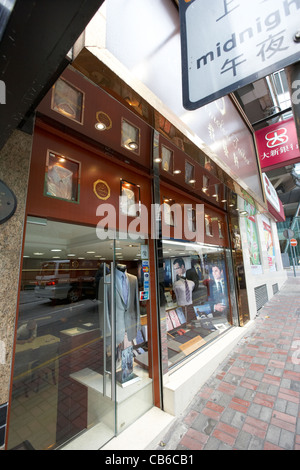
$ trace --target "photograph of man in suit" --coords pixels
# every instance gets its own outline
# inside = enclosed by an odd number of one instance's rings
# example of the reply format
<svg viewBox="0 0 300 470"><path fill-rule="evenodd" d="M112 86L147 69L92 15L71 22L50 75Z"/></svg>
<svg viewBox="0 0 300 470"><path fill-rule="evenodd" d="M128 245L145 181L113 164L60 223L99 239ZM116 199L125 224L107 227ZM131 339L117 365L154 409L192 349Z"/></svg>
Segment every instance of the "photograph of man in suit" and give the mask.
<svg viewBox="0 0 300 470"><path fill-rule="evenodd" d="M211 270L213 278L212 282L210 284L210 295L209 299L211 306L212 312L214 316L220 316L225 315L228 311L228 297L227 284L224 275L223 267L216 263L211 265Z"/></svg>
<svg viewBox="0 0 300 470"><path fill-rule="evenodd" d="M186 279L186 269L184 260L180 257L181 258L176 258L173 262L173 267L175 275L175 281L173 287L178 305L183 306L191 305L193 303L192 294L195 284L193 281Z"/></svg>

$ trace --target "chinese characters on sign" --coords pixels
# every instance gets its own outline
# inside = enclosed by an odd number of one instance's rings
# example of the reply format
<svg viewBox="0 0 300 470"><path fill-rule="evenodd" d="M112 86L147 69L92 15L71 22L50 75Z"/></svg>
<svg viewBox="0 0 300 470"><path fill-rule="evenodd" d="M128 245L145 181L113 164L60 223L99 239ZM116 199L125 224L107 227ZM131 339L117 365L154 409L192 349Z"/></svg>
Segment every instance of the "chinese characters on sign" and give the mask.
<svg viewBox="0 0 300 470"><path fill-rule="evenodd" d="M184 106L188 109L195 109L202 106L243 86L297 61L299 57L299 44L293 41L293 36L299 28L298 20L300 7L299 1L293 0L253 0L249 2L245 0L215 0L209 3L198 0L187 2L180 0L181 39L182 43L183 91Z"/></svg>
<svg viewBox="0 0 300 470"><path fill-rule="evenodd" d="M204 140L214 154L218 156L219 160L241 181L245 183L247 190L253 192L253 196L263 201L263 197L258 165L256 156L256 152L252 135L245 123L241 118L235 106L229 97L223 97L216 101L208 104L196 112L202 117L197 122L197 127L194 128L198 135L204 136Z"/></svg>
<svg viewBox="0 0 300 470"><path fill-rule="evenodd" d="M257 145L258 153L262 169L275 166L279 168L279 167L287 165L289 163L295 163L296 160L300 161L300 155L295 124L293 117L287 120L279 122L255 132L255 136Z"/></svg>

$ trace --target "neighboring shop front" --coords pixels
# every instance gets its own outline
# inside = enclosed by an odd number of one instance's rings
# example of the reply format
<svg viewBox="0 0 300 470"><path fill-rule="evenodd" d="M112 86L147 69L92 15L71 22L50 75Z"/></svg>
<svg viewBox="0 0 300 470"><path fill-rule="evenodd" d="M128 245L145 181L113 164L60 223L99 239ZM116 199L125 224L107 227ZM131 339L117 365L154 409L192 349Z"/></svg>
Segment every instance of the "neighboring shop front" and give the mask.
<svg viewBox="0 0 300 470"><path fill-rule="evenodd" d="M243 275L247 288L247 292L249 307L253 315L260 310L263 306L272 296L278 292L283 284L287 280L287 275L283 267L282 259L276 223L284 221L285 217L283 207L274 188L264 172L262 176L268 207L268 211L262 212L256 209L254 199L250 197L244 199L240 198L239 203L240 209L244 214L240 221L240 230L243 235L241 241L243 251L244 263L244 270Z"/></svg>

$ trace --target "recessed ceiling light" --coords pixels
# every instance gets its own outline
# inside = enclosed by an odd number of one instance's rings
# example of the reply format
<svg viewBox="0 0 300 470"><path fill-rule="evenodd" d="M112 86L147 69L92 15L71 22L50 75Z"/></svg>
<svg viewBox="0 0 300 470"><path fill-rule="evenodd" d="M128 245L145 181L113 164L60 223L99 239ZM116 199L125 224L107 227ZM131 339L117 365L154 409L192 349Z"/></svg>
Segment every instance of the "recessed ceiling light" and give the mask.
<svg viewBox="0 0 300 470"><path fill-rule="evenodd" d="M188 183L192 184L196 183L196 180L194 179L192 179L188 181L190 182Z"/></svg>
<svg viewBox="0 0 300 470"><path fill-rule="evenodd" d="M154 162L158 163L162 162L162 159L160 158L156 158L155 157Z"/></svg>
<svg viewBox="0 0 300 470"><path fill-rule="evenodd" d="M180 174L181 172L181 170L174 170L174 172L172 173L176 174Z"/></svg>
<svg viewBox="0 0 300 470"><path fill-rule="evenodd" d="M85 253L89 254L94 254L97 252L93 251L89 251Z"/></svg>
<svg viewBox="0 0 300 470"><path fill-rule="evenodd" d="M56 256L52 257L52 259L60 259L60 257L59 256Z"/></svg>
<svg viewBox="0 0 300 470"><path fill-rule="evenodd" d="M107 126L106 127L105 123L101 122L98 122L95 124L95 128L100 131L101 131L105 130Z"/></svg>
<svg viewBox="0 0 300 470"><path fill-rule="evenodd" d="M49 251L54 252L60 252L63 250L59 249L52 249Z"/></svg>
<svg viewBox="0 0 300 470"><path fill-rule="evenodd" d="M67 254L67 256L71 256L72 257L77 255L75 254L69 253L71 254Z"/></svg>
<svg viewBox="0 0 300 470"><path fill-rule="evenodd" d="M40 256L45 254L40 252L36 252L32 254L38 256Z"/></svg>
<svg viewBox="0 0 300 470"><path fill-rule="evenodd" d="M133 150L136 150L138 148L138 144L136 142L132 141L128 143L128 147Z"/></svg>

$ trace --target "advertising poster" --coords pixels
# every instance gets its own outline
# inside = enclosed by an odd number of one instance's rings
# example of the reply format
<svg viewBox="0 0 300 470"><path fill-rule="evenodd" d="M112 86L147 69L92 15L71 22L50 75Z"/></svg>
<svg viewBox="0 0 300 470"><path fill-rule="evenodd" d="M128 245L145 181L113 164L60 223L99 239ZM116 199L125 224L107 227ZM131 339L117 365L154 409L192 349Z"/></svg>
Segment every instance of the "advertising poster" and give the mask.
<svg viewBox="0 0 300 470"><path fill-rule="evenodd" d="M263 217L262 219L266 246L268 259L269 270L272 271L276 271L275 256L275 250L272 237L272 234L270 222L266 217Z"/></svg>
<svg viewBox="0 0 300 470"><path fill-rule="evenodd" d="M262 273L262 269L260 253L258 235L256 223L254 215L255 213L255 209L252 205L245 201L244 202L244 206L249 215L246 218L246 228L247 240L250 262L252 274L253 273L259 274Z"/></svg>

